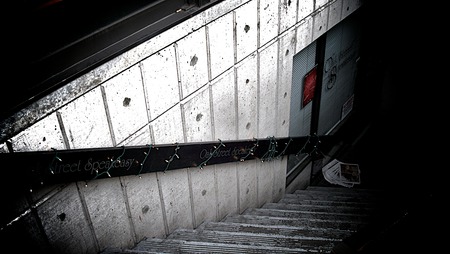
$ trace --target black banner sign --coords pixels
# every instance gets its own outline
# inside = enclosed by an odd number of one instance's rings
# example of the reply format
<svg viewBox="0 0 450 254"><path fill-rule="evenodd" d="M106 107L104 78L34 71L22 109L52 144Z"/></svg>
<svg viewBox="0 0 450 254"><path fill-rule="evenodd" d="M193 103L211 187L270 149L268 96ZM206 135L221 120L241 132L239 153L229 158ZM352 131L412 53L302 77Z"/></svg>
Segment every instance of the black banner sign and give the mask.
<svg viewBox="0 0 450 254"><path fill-rule="evenodd" d="M167 145L126 146L110 148L78 149L29 152L7 153L0 154L0 161L4 169L2 173L7 175L8 179L20 178L22 183L32 187L38 185L78 181L89 181L103 178L130 175L138 175L153 172L162 172L175 169L193 167L205 167L209 165L257 159L268 161L290 154L306 154L317 153L323 150L330 142L331 136L309 136L305 137L279 138L271 137L264 139L259 139L232 141L223 141L196 143L178 143Z"/></svg>

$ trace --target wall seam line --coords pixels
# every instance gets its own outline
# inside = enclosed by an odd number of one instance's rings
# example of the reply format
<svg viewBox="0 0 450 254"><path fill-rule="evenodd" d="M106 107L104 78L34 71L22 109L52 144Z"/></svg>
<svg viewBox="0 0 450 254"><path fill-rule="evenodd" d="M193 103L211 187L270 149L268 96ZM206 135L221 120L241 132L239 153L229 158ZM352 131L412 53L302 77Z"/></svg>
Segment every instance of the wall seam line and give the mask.
<svg viewBox="0 0 450 254"><path fill-rule="evenodd" d="M164 197L162 189L161 182L159 175L161 173L157 172L155 174L157 182L158 190L160 201L162 214L164 227L165 235L166 236L167 236L171 233L170 232L168 224L166 211L165 206ZM166 172L162 173L165 174L165 173Z"/></svg>
<svg viewBox="0 0 450 254"><path fill-rule="evenodd" d="M92 220L90 216L89 210L87 204L84 194L81 190L79 185L80 183L81 182L76 182L76 186L77 188L78 194L82 208L83 213L87 221L88 226L91 232L94 239L95 248L97 252L100 251L100 247ZM87 181L85 184L85 187L87 187Z"/></svg>
<svg viewBox="0 0 450 254"><path fill-rule="evenodd" d="M215 195L215 204L216 202L215 211L215 217L216 215L215 221L218 221L220 217L220 208L219 195L218 180L217 165L214 165L214 177Z"/></svg>
<svg viewBox="0 0 450 254"><path fill-rule="evenodd" d="M126 209L128 221L130 225L130 232L133 239L133 243L136 244L137 242L137 234L135 228L134 221L133 223L131 211L129 203L127 190L126 185L123 181L123 177L119 177L119 180L121 187Z"/></svg>
<svg viewBox="0 0 450 254"><path fill-rule="evenodd" d="M114 146L118 145L117 144L113 128L113 123L112 125L111 117L107 101L106 93L105 88L104 86L100 86L101 90L102 97L105 111L108 125L110 133L110 135L113 147Z"/></svg>
<svg viewBox="0 0 450 254"><path fill-rule="evenodd" d="M192 185L191 170L193 170L192 168L188 168L186 171L188 179L189 197L191 211L192 223L192 227L195 229L197 225L195 213L194 202L193 192Z"/></svg>
<svg viewBox="0 0 450 254"><path fill-rule="evenodd" d="M67 134L62 117L60 112L58 111L56 111L56 115L59 125L62 134L63 140L63 144L64 142L65 149L71 149L69 140L67 136Z"/></svg>
<svg viewBox="0 0 450 254"><path fill-rule="evenodd" d="M147 115L147 121L146 125L148 125L148 127L150 134L150 143L154 143L155 138L154 135L153 129L151 124L149 124L152 120L151 112L150 101L148 95L148 93L146 87L147 86L145 77L143 65L142 60L139 64L140 73L142 82L142 87L144 95L145 102Z"/></svg>

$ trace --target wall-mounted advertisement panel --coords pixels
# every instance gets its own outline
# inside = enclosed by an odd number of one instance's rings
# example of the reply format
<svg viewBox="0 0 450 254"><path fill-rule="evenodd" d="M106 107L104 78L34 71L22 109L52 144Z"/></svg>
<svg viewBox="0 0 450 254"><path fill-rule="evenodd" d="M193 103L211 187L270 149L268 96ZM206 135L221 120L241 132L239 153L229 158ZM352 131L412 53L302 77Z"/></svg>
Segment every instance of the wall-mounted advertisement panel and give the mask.
<svg viewBox="0 0 450 254"><path fill-rule="evenodd" d="M302 97L302 108L303 108L309 103L313 100L314 96L317 78L317 64L314 68L309 71L304 77Z"/></svg>
<svg viewBox="0 0 450 254"><path fill-rule="evenodd" d="M323 135L331 132L350 113L353 108L353 97L357 71L360 45L361 29L361 25L358 21L358 16L349 16L342 22L337 25L327 32L322 83L318 130L318 134Z"/></svg>

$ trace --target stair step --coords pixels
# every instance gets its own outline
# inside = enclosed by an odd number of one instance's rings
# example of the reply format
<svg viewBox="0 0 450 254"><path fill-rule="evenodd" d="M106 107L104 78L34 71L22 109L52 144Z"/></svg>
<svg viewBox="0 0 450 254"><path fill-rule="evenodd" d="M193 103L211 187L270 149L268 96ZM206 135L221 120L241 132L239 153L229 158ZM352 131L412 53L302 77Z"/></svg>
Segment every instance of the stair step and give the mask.
<svg viewBox="0 0 450 254"><path fill-rule="evenodd" d="M333 212L312 212L306 211L284 210L273 209L259 208L249 208L244 211L243 214L248 215L266 216L273 217L293 218L298 219L324 220L331 221L345 221L357 223L363 222L368 220L369 215L361 214L352 214Z"/></svg>
<svg viewBox="0 0 450 254"><path fill-rule="evenodd" d="M154 251L147 251L135 250L131 250L123 249L125 250L120 250L104 252L101 252L101 254L157 254L170 253L174 253L172 252Z"/></svg>
<svg viewBox="0 0 450 254"><path fill-rule="evenodd" d="M335 187L325 186L317 186L309 185L311 186L307 186L305 190L320 191L329 192L356 193L364 193L376 195L384 195L385 191L381 189L358 188ZM298 191L304 191L302 190L295 190Z"/></svg>
<svg viewBox="0 0 450 254"><path fill-rule="evenodd" d="M353 206L345 206L341 204L332 206L330 205L320 205L298 204L294 204L288 203L282 202L284 203L266 203L260 208L271 209L285 210L304 211L312 212L335 213L359 214L371 214L375 209L374 207L360 206L357 207Z"/></svg>
<svg viewBox="0 0 450 254"><path fill-rule="evenodd" d="M289 193L285 194L284 198L287 198L303 200L321 200L332 201L343 202L364 203L377 203L383 200L379 197L370 195L350 195L331 193L327 193L312 191L307 191L305 190L301 192L297 192L290 194Z"/></svg>
<svg viewBox="0 0 450 254"><path fill-rule="evenodd" d="M159 254L164 252L158 251L145 251L139 250L125 249L113 248L109 248L99 253L104 254Z"/></svg>
<svg viewBox="0 0 450 254"><path fill-rule="evenodd" d="M331 190L327 190L327 187L319 188L315 187L317 188L307 188L303 190L297 190L292 194L313 193L317 195L328 195L347 196L354 197L358 196L365 197L377 197L382 196L383 192L382 191L378 191L367 189L345 189L341 190L338 188L331 188Z"/></svg>
<svg viewBox="0 0 450 254"><path fill-rule="evenodd" d="M364 222L356 223L352 221L339 221L318 219L300 218L274 217L268 216L248 215L242 214L240 215L230 215L224 218L221 222L232 223L257 224L260 225L281 225L293 227L304 227L314 229L320 229L327 230L329 229L346 230L351 232L355 232L368 223Z"/></svg>
<svg viewBox="0 0 450 254"><path fill-rule="evenodd" d="M281 225L272 225L250 224L241 223L225 222L207 222L199 226L196 230L209 231L241 232L257 233L273 235L292 236L320 237L322 237L333 239L343 239L351 235L352 232L347 230L329 229L312 228L304 227L296 227Z"/></svg>
<svg viewBox="0 0 450 254"><path fill-rule="evenodd" d="M293 248L300 248L304 250L317 251L330 251L341 239L336 239L321 237L291 236L276 235L259 233L237 232L215 231L205 231L189 229L178 229L168 236L168 239L175 239L189 241L232 244L255 246L279 247L292 249Z"/></svg>
<svg viewBox="0 0 450 254"><path fill-rule="evenodd" d="M329 197L327 196L350 197L357 197L369 199L373 199L377 200L385 195L381 190L367 189L346 189L327 187L309 187L303 190L296 190L293 194L306 194Z"/></svg>
<svg viewBox="0 0 450 254"><path fill-rule="evenodd" d="M302 199L297 196L293 195L290 195L286 194L283 198L278 201L278 203L297 204L319 206L338 206L353 207L357 208L358 207L373 208L378 206L377 203L373 202L366 202L338 201L324 200L320 200Z"/></svg>
<svg viewBox="0 0 450 254"><path fill-rule="evenodd" d="M312 252L309 250L302 248L289 248L269 246L263 246L243 244L215 243L208 242L190 241L175 239L160 239L150 238L142 241L132 250L138 253L214 253L246 253L250 254L263 253L295 253L299 254L316 253L321 253L321 252ZM326 252L322 252L323 253L329 253L327 248Z"/></svg>

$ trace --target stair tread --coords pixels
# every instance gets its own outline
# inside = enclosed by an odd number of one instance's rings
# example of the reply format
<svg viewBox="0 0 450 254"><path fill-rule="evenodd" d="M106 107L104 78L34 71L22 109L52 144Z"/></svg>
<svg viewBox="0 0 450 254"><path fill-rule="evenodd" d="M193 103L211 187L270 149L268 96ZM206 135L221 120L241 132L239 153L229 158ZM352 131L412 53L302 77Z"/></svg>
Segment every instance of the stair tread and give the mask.
<svg viewBox="0 0 450 254"><path fill-rule="evenodd" d="M352 188L341 187L335 186L336 187L326 186L319 186L309 185L303 190L308 190L332 192L354 193L362 193L379 194L383 194L384 190L383 189L373 188L360 188L356 187ZM302 190L295 190L298 191L304 191Z"/></svg>
<svg viewBox="0 0 450 254"><path fill-rule="evenodd" d="M288 236L268 234L259 234L244 232L207 231L196 230L192 229L178 229L168 236L168 239L174 239L190 241L234 244L256 246L266 246L290 248L302 248L306 250L331 250L335 244L339 242L341 239L318 237L294 236Z"/></svg>
<svg viewBox="0 0 450 254"><path fill-rule="evenodd" d="M339 194L333 195L333 193L328 193L328 194L305 191L306 192L298 193L286 194L285 193L284 198L298 199L303 200L322 200L331 201L348 202L359 203L357 202L370 203L378 203L384 200L383 199L382 197L369 195L367 196L355 195L351 195Z"/></svg>
<svg viewBox="0 0 450 254"><path fill-rule="evenodd" d="M372 199L377 199L384 196L384 192L380 190L377 191L369 189L367 189L337 190L340 188L336 188L324 187L319 189L317 188L307 188L303 190L297 190L292 193L288 193L291 194L306 194L320 196L325 196L352 197L358 197Z"/></svg>
<svg viewBox="0 0 450 254"><path fill-rule="evenodd" d="M206 230L213 231L238 232L243 232L267 234L289 236L297 236L302 235L310 237L314 237L319 236L328 238L341 239L351 235L351 232L346 230L313 228L303 227L297 227L281 225L271 225L249 224L242 223L224 222L208 222L201 225L196 229L204 231Z"/></svg>
<svg viewBox="0 0 450 254"><path fill-rule="evenodd" d="M376 202L365 201L351 200L347 201L343 200L335 200L315 199L302 198L298 196L294 195L286 195L276 203L304 204L306 205L325 206L335 206L358 207L377 207L380 205Z"/></svg>
<svg viewBox="0 0 450 254"><path fill-rule="evenodd" d="M160 251L147 251L139 250L127 249L113 248L109 248L111 249L107 249L99 253L104 254L154 254L163 253Z"/></svg>
<svg viewBox="0 0 450 254"><path fill-rule="evenodd" d="M249 208L243 212L243 214L250 215L254 215L276 217L297 218L308 219L312 219L334 221L348 221L357 223L358 222L362 222L367 221L370 215L364 214L352 214L333 212L312 212L306 211L284 210L275 209L259 208Z"/></svg>
<svg viewBox="0 0 450 254"><path fill-rule="evenodd" d="M149 238L140 242L133 250L140 251L152 251L149 253L296 253L301 254L312 253L311 251L304 248L289 248L272 246L262 245L252 245L224 243L220 242L220 243L203 242L199 241L189 241L169 238L165 239Z"/></svg>
<svg viewBox="0 0 450 254"><path fill-rule="evenodd" d="M318 219L300 218L274 217L270 216L248 215L242 214L240 215L231 215L224 218L221 222L225 222L244 223L249 224L272 225L281 225L297 227L317 228L326 229L331 229L346 230L354 232L367 223L363 222L361 223L357 223L350 221L338 221Z"/></svg>
<svg viewBox="0 0 450 254"><path fill-rule="evenodd" d="M299 189L290 194L312 193L316 195L327 195L348 196L383 196L384 192L380 192L360 191L351 190L353 191L335 191L329 190L327 191L326 189L322 190L312 189Z"/></svg>
<svg viewBox="0 0 450 254"><path fill-rule="evenodd" d="M269 209L288 210L300 211L319 212L327 212L355 214L372 214L376 207L370 206L355 206L333 205L335 206L327 205L322 205L300 204L294 204L282 202L280 203L265 203L261 208Z"/></svg>

